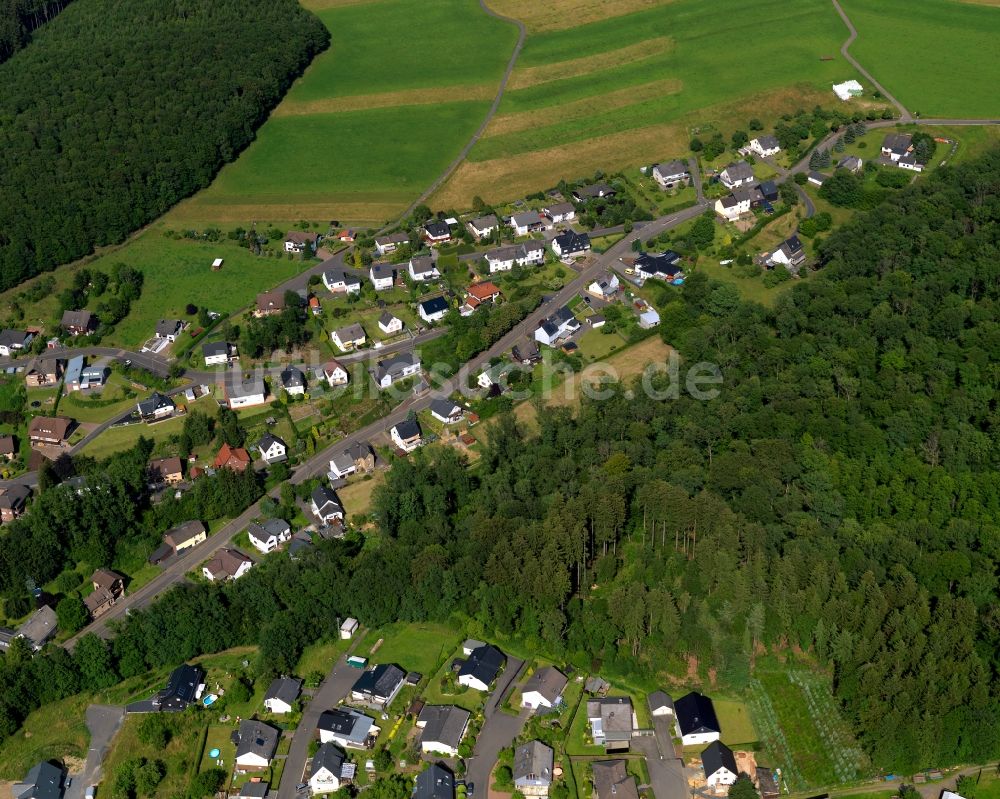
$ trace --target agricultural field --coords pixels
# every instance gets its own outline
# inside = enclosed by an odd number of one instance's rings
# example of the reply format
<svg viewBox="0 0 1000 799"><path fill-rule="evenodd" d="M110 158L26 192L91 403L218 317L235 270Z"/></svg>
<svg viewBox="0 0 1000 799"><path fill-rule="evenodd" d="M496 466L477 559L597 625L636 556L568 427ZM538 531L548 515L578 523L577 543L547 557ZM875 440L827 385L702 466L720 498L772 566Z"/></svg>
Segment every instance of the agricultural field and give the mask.
<svg viewBox="0 0 1000 799"><path fill-rule="evenodd" d="M992 5L955 2L951 0L924 0L918 4L897 0L844 0L842 4L858 31L858 37L851 47L852 54L912 113L926 117L969 118L995 118L1000 112L1000 97L995 91L1000 79L1000 59L996 58L997 37L1000 32L1000 10Z"/></svg>
<svg viewBox="0 0 1000 799"><path fill-rule="evenodd" d="M256 218L340 220L377 226L398 215L445 170L485 117L518 35L514 25L485 15L475 0L446 0L428 5L408 0L380 0L345 3L309 0L304 5L318 15L332 33L331 47L316 59L259 131L256 140L236 162L225 167L212 185L171 212L171 219L237 223Z"/></svg>
<svg viewBox="0 0 1000 799"><path fill-rule="evenodd" d="M633 12L595 20L591 14L573 15L575 3L557 3L573 27L550 28L544 21L528 37L497 115L468 159L438 193L434 202L443 207L466 206L475 194L495 202L600 170L611 172L686 154L692 128L715 125L728 134L752 115L769 124L784 112L835 102L828 86L835 81L859 77L838 53L846 32L832 5L823 3L783 3L778 0L747 4L731 0L703 3L691 0L666 3L627 2ZM744 31L768 31L768 56L747 69L744 49L731 45ZM532 14L523 2L508 0L504 5Z"/></svg>
<svg viewBox="0 0 1000 799"><path fill-rule="evenodd" d="M787 665L770 668L762 664L752 681L749 704L754 724L765 752L776 766L780 766L791 791L855 781L869 775L870 764L853 736L847 723L841 716L833 698L828 678L801 666Z"/></svg>

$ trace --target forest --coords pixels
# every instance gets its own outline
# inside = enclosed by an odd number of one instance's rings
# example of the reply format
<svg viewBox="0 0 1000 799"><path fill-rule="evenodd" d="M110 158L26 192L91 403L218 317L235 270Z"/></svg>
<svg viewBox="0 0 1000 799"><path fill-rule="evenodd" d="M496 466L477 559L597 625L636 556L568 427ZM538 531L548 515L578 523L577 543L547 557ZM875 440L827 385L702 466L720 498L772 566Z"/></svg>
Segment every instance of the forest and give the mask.
<svg viewBox="0 0 1000 799"><path fill-rule="evenodd" d="M118 242L203 186L251 141L257 128L316 54L328 45L329 35L322 23L292 0L136 0L126 5L109 0L76 0L40 30L26 46L0 66L0 185L0 291L37 274L90 253L96 247Z"/></svg>
<svg viewBox="0 0 1000 799"><path fill-rule="evenodd" d="M54 18L72 0L0 0L0 63L8 59L12 54L26 45L30 40L32 32Z"/></svg>
<svg viewBox="0 0 1000 799"><path fill-rule="evenodd" d="M681 292L664 295L661 330L688 362L715 361L726 377L717 400L652 400L642 390L539 413L539 432L530 434L509 414L500 414L476 465L449 448L430 449L396 462L373 498L374 546L355 540L321 545L307 561L271 558L232 586L186 586L124 622L110 645L91 636L70 655L59 649L36 658L28 669L0 665L0 732L12 732L28 709L46 697L239 644L260 644L260 673L279 673L295 662L303 646L348 613L373 627L396 620L458 620L472 633L514 636L540 653L589 668L596 658L604 673L684 674L691 656L733 691L747 685L760 652L794 650L832 674L836 699L877 768L907 774L923 767L986 761L1000 754L1000 609L997 572L1000 556L997 388L1000 357L1000 152L974 163L941 169L831 233L821 246L821 271L800 282L771 309L734 300L730 291L694 272Z"/></svg>

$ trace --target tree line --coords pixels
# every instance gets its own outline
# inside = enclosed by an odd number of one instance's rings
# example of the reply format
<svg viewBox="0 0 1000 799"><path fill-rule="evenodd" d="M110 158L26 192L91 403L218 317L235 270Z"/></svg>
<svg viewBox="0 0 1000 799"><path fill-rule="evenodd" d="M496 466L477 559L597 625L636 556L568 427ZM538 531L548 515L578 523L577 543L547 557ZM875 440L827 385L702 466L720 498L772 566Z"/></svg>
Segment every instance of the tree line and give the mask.
<svg viewBox="0 0 1000 799"><path fill-rule="evenodd" d="M57 15L72 0L0 0L0 63L4 62L17 51L27 45L31 38L32 32L44 25Z"/></svg>
<svg viewBox="0 0 1000 799"><path fill-rule="evenodd" d="M124 6L111 0L87 0L69 5L37 39L0 67L0 181L4 186L0 210L0 287L6 289L36 274L90 253L94 247L118 242L181 199L206 186L222 165L236 158L293 81L329 42L329 34L319 20L291 0L228 0L175 3L170 0L139 0Z"/></svg>

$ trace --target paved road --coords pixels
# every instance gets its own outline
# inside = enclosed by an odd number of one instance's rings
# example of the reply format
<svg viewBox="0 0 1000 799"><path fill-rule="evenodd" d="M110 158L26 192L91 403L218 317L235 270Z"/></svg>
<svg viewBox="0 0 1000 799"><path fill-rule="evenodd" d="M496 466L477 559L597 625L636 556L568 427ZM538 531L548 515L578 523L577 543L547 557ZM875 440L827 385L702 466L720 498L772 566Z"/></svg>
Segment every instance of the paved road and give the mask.
<svg viewBox="0 0 1000 799"><path fill-rule="evenodd" d="M530 709L523 709L515 716L501 710L504 699L508 695L525 668L525 662L509 656L507 665L503 674L484 710L485 719L476 741L473 754L467 761L466 781L474 784L475 794L486 798L489 792L490 774L501 750L509 746L522 731L530 715Z"/></svg>
<svg viewBox="0 0 1000 799"><path fill-rule="evenodd" d="M352 653L362 638L360 629L355 635L355 641L345 654L336 660L331 670L304 710L301 721L295 731L286 760L280 784L277 791L277 799L296 799L296 785L300 783L307 764L309 745L313 739L320 715L325 711L333 708L346 696L359 675L358 671L347 665L346 658Z"/></svg>
<svg viewBox="0 0 1000 799"><path fill-rule="evenodd" d="M687 779L682 762L676 755L672 741L670 727L663 718L654 719L654 728L655 736L633 738L632 745L634 750L643 754L646 760L652 788L656 799L690 799Z"/></svg>
<svg viewBox="0 0 1000 799"><path fill-rule="evenodd" d="M110 743L118 731L124 718L124 708L120 706L98 705L88 706L85 716L86 723L90 736L90 744L84 768L81 773L73 773L69 775L73 780L72 785L65 790L64 799L83 799L87 787L97 783L100 779L101 765Z"/></svg>
<svg viewBox="0 0 1000 799"><path fill-rule="evenodd" d="M857 37L857 31L838 0L832 0L833 5L848 29L849 37L839 50L846 60L850 63L887 99L900 111L901 121L908 122L912 120L912 114L889 92L850 54L849 47Z"/></svg>

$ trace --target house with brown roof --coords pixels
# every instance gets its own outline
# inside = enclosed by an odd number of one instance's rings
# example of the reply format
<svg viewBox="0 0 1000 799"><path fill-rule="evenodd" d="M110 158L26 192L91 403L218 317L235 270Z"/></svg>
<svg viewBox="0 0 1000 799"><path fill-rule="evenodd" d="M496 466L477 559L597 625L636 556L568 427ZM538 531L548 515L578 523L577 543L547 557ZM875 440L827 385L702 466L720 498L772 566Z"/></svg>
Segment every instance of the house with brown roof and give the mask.
<svg viewBox="0 0 1000 799"><path fill-rule="evenodd" d="M211 581L218 581L235 580L244 575L253 565L253 561L247 556L238 550L229 548L224 548L219 550L217 554L204 565L202 571L204 576Z"/></svg>
<svg viewBox="0 0 1000 799"><path fill-rule="evenodd" d="M213 467L217 469L226 468L241 472L245 471L252 463L252 459L246 449L239 447L232 447L225 442L213 462Z"/></svg>
<svg viewBox="0 0 1000 799"><path fill-rule="evenodd" d="M284 242L284 249L286 253L302 253L311 254L316 252L321 236L316 233L301 231L291 231L286 234Z"/></svg>
<svg viewBox="0 0 1000 799"><path fill-rule="evenodd" d="M62 371L62 361L57 358L40 358L35 363L26 373L25 378L25 383L28 388L56 385L61 377Z"/></svg>
<svg viewBox="0 0 1000 799"><path fill-rule="evenodd" d="M502 296L501 290L492 281L485 281L468 286L466 300L467 304L474 309L484 302L494 302Z"/></svg>
<svg viewBox="0 0 1000 799"><path fill-rule="evenodd" d="M92 619L98 618L110 609L120 597L124 595L124 581L122 576L113 571L105 569L97 569L91 579L93 590L83 601Z"/></svg>
<svg viewBox="0 0 1000 799"><path fill-rule="evenodd" d="M628 774L625 760L617 759L618 760L596 761L592 763L592 769L595 799L639 799L637 785L634 777Z"/></svg>
<svg viewBox="0 0 1000 799"><path fill-rule="evenodd" d="M194 520L183 523L164 534L164 543L173 553L177 553L206 541L207 535L206 528L202 522Z"/></svg>
<svg viewBox="0 0 1000 799"><path fill-rule="evenodd" d="M84 310L68 310L63 313L61 320L61 327L69 334L73 336L88 334L97 328L96 318L91 312Z"/></svg>
<svg viewBox="0 0 1000 799"><path fill-rule="evenodd" d="M27 501L30 497L32 492L28 485L14 484L5 489L0 489L0 521L7 523L19 517L26 511Z"/></svg>
<svg viewBox="0 0 1000 799"><path fill-rule="evenodd" d="M29 441L33 444L44 444L61 445L67 438L74 424L74 420L66 417L57 417L35 416L30 422L28 428Z"/></svg>
<svg viewBox="0 0 1000 799"><path fill-rule="evenodd" d="M254 315L259 317L277 314L284 310L286 306L284 292L277 290L264 292L257 295L257 305Z"/></svg>
<svg viewBox="0 0 1000 799"><path fill-rule="evenodd" d="M0 436L0 457L8 461L12 460L17 455L17 447L15 439L12 435Z"/></svg>
<svg viewBox="0 0 1000 799"><path fill-rule="evenodd" d="M166 485L171 486L180 483L183 479L182 463L180 457L174 457L162 458L151 460L148 465L148 471L150 483L154 485Z"/></svg>

